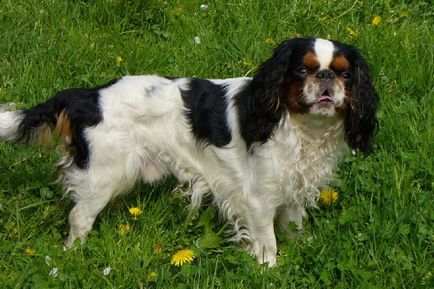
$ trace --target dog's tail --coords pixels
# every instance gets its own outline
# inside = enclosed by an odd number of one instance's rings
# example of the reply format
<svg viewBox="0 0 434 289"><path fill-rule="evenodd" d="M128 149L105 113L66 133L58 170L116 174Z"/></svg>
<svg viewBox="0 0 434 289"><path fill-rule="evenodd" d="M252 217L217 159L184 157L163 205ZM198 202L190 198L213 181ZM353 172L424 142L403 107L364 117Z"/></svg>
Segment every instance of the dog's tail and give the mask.
<svg viewBox="0 0 434 289"><path fill-rule="evenodd" d="M66 142L71 140L71 129L70 122L66 113L66 106L59 105L55 105L56 96L53 98L44 103L36 105L35 107L25 110L10 111L9 109L11 105L4 105L0 107L0 140L16 142L22 142L31 144L46 145L53 143L53 136L59 136L64 137Z"/></svg>
<svg viewBox="0 0 434 289"><path fill-rule="evenodd" d="M97 124L102 120L102 116L99 105L100 91L105 88L109 87L116 83L119 79L115 79L103 85L92 88L72 88L60 91L51 98L45 102L37 105L32 108L25 110L10 111L10 105L6 105L0 106L0 140L29 143L27 144L50 144L59 136L64 139L64 143L86 153L87 149L84 138L83 130L87 127L93 126Z"/></svg>
<svg viewBox="0 0 434 289"><path fill-rule="evenodd" d="M13 141L18 140L18 135L19 127L23 117L22 111L12 112L14 111L9 111L9 107L13 107L13 104L8 104L0 106L0 140Z"/></svg>
<svg viewBox="0 0 434 289"><path fill-rule="evenodd" d="M119 80L115 79L101 86L93 88L73 88L61 91L44 103L39 104L30 109L24 110L10 111L7 105L0 107L0 140L37 144L57 144L56 140L63 140L64 147L73 158L78 167L85 167L88 159L89 151L89 146L85 132L86 128L95 126L103 120L102 112L100 106L100 91L113 85Z"/></svg>

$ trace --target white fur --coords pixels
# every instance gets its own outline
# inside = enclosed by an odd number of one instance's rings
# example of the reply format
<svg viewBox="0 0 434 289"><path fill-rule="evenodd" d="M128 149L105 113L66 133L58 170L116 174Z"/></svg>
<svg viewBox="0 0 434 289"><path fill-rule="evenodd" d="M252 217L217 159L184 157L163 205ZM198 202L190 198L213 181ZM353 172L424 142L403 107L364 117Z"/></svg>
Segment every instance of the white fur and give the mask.
<svg viewBox="0 0 434 289"><path fill-rule="evenodd" d="M317 39L315 40L314 49L315 53L320 64L320 69L328 69L333 57L333 53L335 49L334 45L331 41L323 39Z"/></svg>
<svg viewBox="0 0 434 289"><path fill-rule="evenodd" d="M1 140L10 141L14 141L18 136L17 134L19 125L21 122L22 118L22 114L19 112L7 111L7 107L5 105L4 107L0 107L0 138Z"/></svg>

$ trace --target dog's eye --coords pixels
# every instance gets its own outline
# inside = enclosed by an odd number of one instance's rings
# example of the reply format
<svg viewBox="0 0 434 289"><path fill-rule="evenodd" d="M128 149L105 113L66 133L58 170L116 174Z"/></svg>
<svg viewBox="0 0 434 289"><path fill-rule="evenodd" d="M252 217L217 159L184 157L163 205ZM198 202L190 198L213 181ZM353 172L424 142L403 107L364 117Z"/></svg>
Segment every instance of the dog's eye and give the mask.
<svg viewBox="0 0 434 289"><path fill-rule="evenodd" d="M298 74L305 76L308 72L307 68L303 66L296 68L295 72Z"/></svg>
<svg viewBox="0 0 434 289"><path fill-rule="evenodd" d="M350 80L352 77L351 73L347 71L345 71L341 73L342 77L347 80Z"/></svg>

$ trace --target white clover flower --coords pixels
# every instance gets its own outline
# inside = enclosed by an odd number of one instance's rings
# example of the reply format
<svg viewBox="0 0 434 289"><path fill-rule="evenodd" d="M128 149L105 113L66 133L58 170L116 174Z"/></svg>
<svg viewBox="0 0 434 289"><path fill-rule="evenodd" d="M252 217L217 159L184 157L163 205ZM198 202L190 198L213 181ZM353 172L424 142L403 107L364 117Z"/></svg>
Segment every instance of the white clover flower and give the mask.
<svg viewBox="0 0 434 289"><path fill-rule="evenodd" d="M50 266L52 262L52 260L50 256L45 256L45 262L47 266Z"/></svg>
<svg viewBox="0 0 434 289"><path fill-rule="evenodd" d="M108 267L104 268L103 272L103 276L108 276L110 273L112 269L109 265Z"/></svg>
<svg viewBox="0 0 434 289"><path fill-rule="evenodd" d="M195 43L197 44L201 44L201 40L199 36L195 36L194 39Z"/></svg>
<svg viewBox="0 0 434 289"><path fill-rule="evenodd" d="M56 278L58 275L58 268L52 268L49 273L49 277L50 276L54 278Z"/></svg>

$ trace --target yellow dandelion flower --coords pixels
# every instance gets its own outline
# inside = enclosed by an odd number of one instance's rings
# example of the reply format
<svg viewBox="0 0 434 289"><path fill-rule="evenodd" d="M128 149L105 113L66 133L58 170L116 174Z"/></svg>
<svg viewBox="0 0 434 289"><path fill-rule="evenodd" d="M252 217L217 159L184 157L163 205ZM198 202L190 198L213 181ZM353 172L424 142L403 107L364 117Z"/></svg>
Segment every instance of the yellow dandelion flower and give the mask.
<svg viewBox="0 0 434 289"><path fill-rule="evenodd" d="M24 250L24 252L29 255L33 255L37 252L36 251L34 248L28 247Z"/></svg>
<svg viewBox="0 0 434 289"><path fill-rule="evenodd" d="M184 249L180 250L173 255L171 259L171 265L180 266L184 263L190 263L194 260L195 256L193 251L190 249Z"/></svg>
<svg viewBox="0 0 434 289"><path fill-rule="evenodd" d="M245 57L242 61L242 64L245 68L250 69L253 67L253 64L251 60L249 59L245 59Z"/></svg>
<svg viewBox="0 0 434 289"><path fill-rule="evenodd" d="M381 24L382 20L380 16L376 15L376 17L375 15L371 22L371 24L375 26L379 26Z"/></svg>
<svg viewBox="0 0 434 289"><path fill-rule="evenodd" d="M134 207L129 209L129 213L135 218L139 217L142 213L143 213L141 209L137 207Z"/></svg>
<svg viewBox="0 0 434 289"><path fill-rule="evenodd" d="M333 190L334 189L326 189L322 191L321 190L320 196L323 203L323 204L328 205L335 203L339 196L339 194L338 192Z"/></svg>
<svg viewBox="0 0 434 289"><path fill-rule="evenodd" d="M127 223L128 224L123 224L119 225L119 226L117 230L118 233L123 235L124 234L128 233L131 229L131 225Z"/></svg>
<svg viewBox="0 0 434 289"><path fill-rule="evenodd" d="M348 33L351 37L355 37L357 36L357 32L352 29L349 27L346 28L346 29Z"/></svg>
<svg viewBox="0 0 434 289"><path fill-rule="evenodd" d="M269 45L273 45L274 43L274 42L273 38L269 37L268 36L265 40L265 43Z"/></svg>
<svg viewBox="0 0 434 289"><path fill-rule="evenodd" d="M120 65L123 61L122 57L120 56L116 56L115 61L117 66L121 66Z"/></svg>
<svg viewBox="0 0 434 289"><path fill-rule="evenodd" d="M155 282L158 276L158 275L159 274L154 271L153 271L149 273L147 277L147 281L150 282Z"/></svg>

